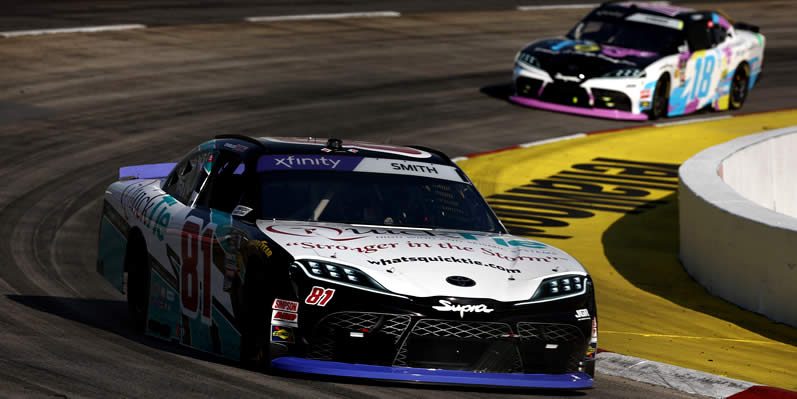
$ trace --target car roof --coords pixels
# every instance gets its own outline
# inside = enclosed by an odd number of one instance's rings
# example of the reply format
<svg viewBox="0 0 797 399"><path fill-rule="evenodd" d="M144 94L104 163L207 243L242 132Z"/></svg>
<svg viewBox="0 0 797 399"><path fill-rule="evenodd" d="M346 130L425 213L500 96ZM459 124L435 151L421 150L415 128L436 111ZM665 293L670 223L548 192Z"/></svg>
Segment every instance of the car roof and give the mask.
<svg viewBox="0 0 797 399"><path fill-rule="evenodd" d="M282 154L303 155L307 154L322 155L354 156L359 157L396 159L454 166L450 158L440 151L435 149L419 146L400 146L389 144L382 144L352 140L343 140L335 138L295 137L252 137L240 135L219 135L215 139L200 145L200 149L207 148L215 148L238 152L245 158L259 157L261 155L273 155Z"/></svg>
<svg viewBox="0 0 797 399"><path fill-rule="evenodd" d="M685 7L675 6L658 2L645 2L623 1L616 2L603 3L600 8L608 7L612 7L635 11L653 15L673 18L682 19L691 14L698 12L694 9Z"/></svg>

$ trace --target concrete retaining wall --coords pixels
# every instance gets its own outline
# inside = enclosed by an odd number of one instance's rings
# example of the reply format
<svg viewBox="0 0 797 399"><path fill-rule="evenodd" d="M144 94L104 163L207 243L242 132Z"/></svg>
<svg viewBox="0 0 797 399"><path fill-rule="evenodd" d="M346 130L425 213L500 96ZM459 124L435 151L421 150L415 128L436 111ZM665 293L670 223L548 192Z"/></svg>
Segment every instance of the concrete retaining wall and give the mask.
<svg viewBox="0 0 797 399"><path fill-rule="evenodd" d="M680 246L680 258L687 272L713 294L752 311L762 314L774 320L797 327L797 219L764 207L767 205L780 211L794 212L797 206L793 201L797 187L797 126L743 137L705 150L686 161L679 170ZM720 174L726 178L730 185L723 180Z"/></svg>

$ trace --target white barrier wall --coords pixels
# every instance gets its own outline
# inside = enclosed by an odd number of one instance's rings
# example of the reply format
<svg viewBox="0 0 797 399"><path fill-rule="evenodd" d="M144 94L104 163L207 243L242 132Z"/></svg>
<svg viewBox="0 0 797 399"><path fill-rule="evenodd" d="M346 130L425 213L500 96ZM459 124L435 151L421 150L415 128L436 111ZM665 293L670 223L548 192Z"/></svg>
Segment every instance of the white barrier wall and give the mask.
<svg viewBox="0 0 797 399"><path fill-rule="evenodd" d="M720 177L732 188L744 197L759 205L793 217L797 217L797 134L782 134L742 149L732 154L722 161L720 171Z"/></svg>
<svg viewBox="0 0 797 399"><path fill-rule="evenodd" d="M797 218L763 207L770 206L780 212L793 212L797 207L793 200L797 177L797 127L790 127L743 137L705 150L686 161L679 169L680 257L687 272L713 294L754 312L760 313L774 320L797 327ZM723 180L720 173L729 181L730 185Z"/></svg>

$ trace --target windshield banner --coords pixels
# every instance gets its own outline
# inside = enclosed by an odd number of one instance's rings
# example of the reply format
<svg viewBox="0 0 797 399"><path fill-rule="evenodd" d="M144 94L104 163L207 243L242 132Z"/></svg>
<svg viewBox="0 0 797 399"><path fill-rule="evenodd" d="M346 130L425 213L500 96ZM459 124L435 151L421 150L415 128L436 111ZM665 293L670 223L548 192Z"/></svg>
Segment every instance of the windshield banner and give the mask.
<svg viewBox="0 0 797 399"><path fill-rule="evenodd" d="M304 155L284 155L265 155L258 158L257 172L269 171L304 170L321 170L359 172L393 174L410 175L442 179L460 182L465 182L453 166L444 165L395 159L368 158L345 156L302 154Z"/></svg>

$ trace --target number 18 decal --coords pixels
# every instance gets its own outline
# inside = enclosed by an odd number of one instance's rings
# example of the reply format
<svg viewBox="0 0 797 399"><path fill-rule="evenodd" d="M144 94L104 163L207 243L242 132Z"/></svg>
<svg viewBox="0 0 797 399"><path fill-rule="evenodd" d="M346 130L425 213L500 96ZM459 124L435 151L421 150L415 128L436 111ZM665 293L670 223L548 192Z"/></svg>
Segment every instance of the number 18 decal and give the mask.
<svg viewBox="0 0 797 399"><path fill-rule="evenodd" d="M309 294L305 300L305 303L309 305L316 305L324 307L332 298L334 294L335 290L333 289L327 289L318 286L314 286Z"/></svg>

